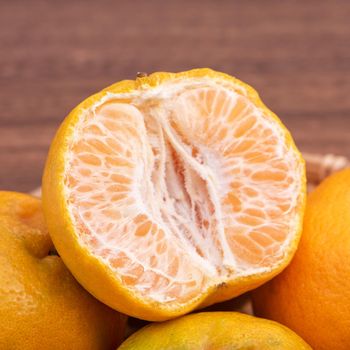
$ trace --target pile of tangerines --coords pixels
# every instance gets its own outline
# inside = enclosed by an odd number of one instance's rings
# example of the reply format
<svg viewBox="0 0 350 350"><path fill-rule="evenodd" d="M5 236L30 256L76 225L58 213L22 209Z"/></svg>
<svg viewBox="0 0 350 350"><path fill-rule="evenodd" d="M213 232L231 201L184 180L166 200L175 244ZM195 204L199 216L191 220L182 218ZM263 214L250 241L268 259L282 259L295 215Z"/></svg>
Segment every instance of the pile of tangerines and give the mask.
<svg viewBox="0 0 350 350"><path fill-rule="evenodd" d="M51 145L42 181L42 201L30 195L0 191L0 349L6 349L226 349L350 349L350 171L346 170L330 177L306 198L306 182L304 161L285 126L261 101L255 90L231 76L208 69L196 69L189 72L142 74L134 81L128 80L117 83L90 97L77 106L62 123ZM226 307L227 311L215 311L216 304L239 296L250 291L255 316L247 315ZM134 334L127 323L132 317L150 322Z"/></svg>

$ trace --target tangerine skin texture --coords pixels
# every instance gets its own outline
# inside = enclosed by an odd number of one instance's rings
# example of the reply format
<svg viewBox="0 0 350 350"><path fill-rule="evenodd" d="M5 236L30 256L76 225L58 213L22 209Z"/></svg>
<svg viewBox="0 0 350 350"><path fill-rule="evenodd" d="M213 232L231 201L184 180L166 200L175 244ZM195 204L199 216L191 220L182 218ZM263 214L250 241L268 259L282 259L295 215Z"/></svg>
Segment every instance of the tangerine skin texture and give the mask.
<svg viewBox="0 0 350 350"><path fill-rule="evenodd" d="M315 350L348 350L350 345L350 217L350 168L331 176L324 181L308 198L304 222L304 228L299 248L292 262L284 272L268 283L257 290L253 294L255 312L260 316L275 320L289 327L302 336Z"/></svg>
<svg viewBox="0 0 350 350"><path fill-rule="evenodd" d="M175 301L171 303L163 303L150 298L146 298L124 285L106 265L98 257L93 255L86 247L79 243L75 227L70 214L67 209L67 203L64 193L65 164L70 144L79 121L87 110L111 93L116 94L129 93L137 89L150 88L156 87L167 81L174 79L203 77L215 79L219 78L238 85L244 89L250 100L278 123L285 134L286 141L295 151L303 168L304 162L301 155L294 144L292 137L280 121L262 102L254 89L240 81L226 74L204 68L178 73L157 72L145 77L139 78L135 81L127 80L117 83L88 98L71 111L60 127L51 145L49 154L46 162L42 185L43 195L43 210L54 244L65 263L77 280L93 295L102 302L119 311L134 317L151 321L163 321L183 315L197 309L219 302L230 299L252 289L256 288L282 271L289 263L297 247L302 227L302 215L298 215L294 238L286 250L280 263L276 268L247 276L239 276L218 285L213 285L202 293L186 302L182 303ZM305 177L303 173L301 192L299 198L300 213L304 212L305 198Z"/></svg>
<svg viewBox="0 0 350 350"><path fill-rule="evenodd" d="M230 350L234 349L245 350L259 349L260 350L307 350L311 349L299 336L287 328L277 323L247 315L234 312L205 312L201 313L188 315L178 319L158 324L153 324L145 327L126 340L117 350L192 350L203 349Z"/></svg>
<svg viewBox="0 0 350 350"><path fill-rule="evenodd" d="M0 349L97 349L112 349L119 345L123 337L127 317L111 309L96 300L79 285L57 255L48 255L53 246L42 215L40 200L25 194L10 192L0 192Z"/></svg>

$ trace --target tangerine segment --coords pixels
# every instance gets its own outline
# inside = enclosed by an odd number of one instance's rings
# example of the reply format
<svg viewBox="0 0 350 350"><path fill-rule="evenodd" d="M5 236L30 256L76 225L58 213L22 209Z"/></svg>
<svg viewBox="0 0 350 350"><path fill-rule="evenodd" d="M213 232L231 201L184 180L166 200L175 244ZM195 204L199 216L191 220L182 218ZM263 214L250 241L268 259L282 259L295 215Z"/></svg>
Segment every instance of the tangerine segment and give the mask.
<svg viewBox="0 0 350 350"><path fill-rule="evenodd" d="M298 234L301 217L299 206L303 199L304 173L303 163L289 136L279 121L251 98L242 87L226 80L203 77L183 77L166 81L155 87L146 85L127 93L110 93L85 111L77 124L67 152L64 173L65 198L80 244L85 247L106 266L122 284L143 298L166 303L185 303L196 298L217 284L278 269L288 254Z"/></svg>

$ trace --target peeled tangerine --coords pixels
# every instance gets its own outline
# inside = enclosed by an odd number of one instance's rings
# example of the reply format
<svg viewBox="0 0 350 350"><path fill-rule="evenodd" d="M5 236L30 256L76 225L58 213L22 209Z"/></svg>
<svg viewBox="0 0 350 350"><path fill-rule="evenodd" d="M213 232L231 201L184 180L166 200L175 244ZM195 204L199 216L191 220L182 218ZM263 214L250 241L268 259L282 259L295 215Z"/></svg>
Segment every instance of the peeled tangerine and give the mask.
<svg viewBox="0 0 350 350"><path fill-rule="evenodd" d="M53 253L54 249L43 218L40 200L25 194L0 191L0 345L0 349L9 349L13 350L22 349L28 350L47 349L102 350L113 349L121 343L124 335L126 317L104 305L95 299L80 286L63 263L61 258Z"/></svg>
<svg viewBox="0 0 350 350"><path fill-rule="evenodd" d="M289 262L297 247L301 229L305 198L304 162L289 133L276 116L263 105L257 94L251 87L228 75L207 69L197 69L180 73L156 73L130 81L119 82L85 100L72 111L62 124L51 146L43 180L44 211L55 246L69 268L82 285L96 297L113 308L136 317L149 320L165 320L184 314L194 309L232 298L265 282L280 272Z"/></svg>

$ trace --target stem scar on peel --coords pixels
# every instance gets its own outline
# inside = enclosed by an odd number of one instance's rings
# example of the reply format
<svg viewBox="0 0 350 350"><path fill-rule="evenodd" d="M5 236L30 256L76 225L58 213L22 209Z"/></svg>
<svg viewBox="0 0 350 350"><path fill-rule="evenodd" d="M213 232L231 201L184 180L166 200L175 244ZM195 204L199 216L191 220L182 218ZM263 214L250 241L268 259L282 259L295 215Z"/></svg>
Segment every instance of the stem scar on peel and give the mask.
<svg viewBox="0 0 350 350"><path fill-rule="evenodd" d="M149 75L145 72L137 72L136 77L137 78L143 78L148 76Z"/></svg>

